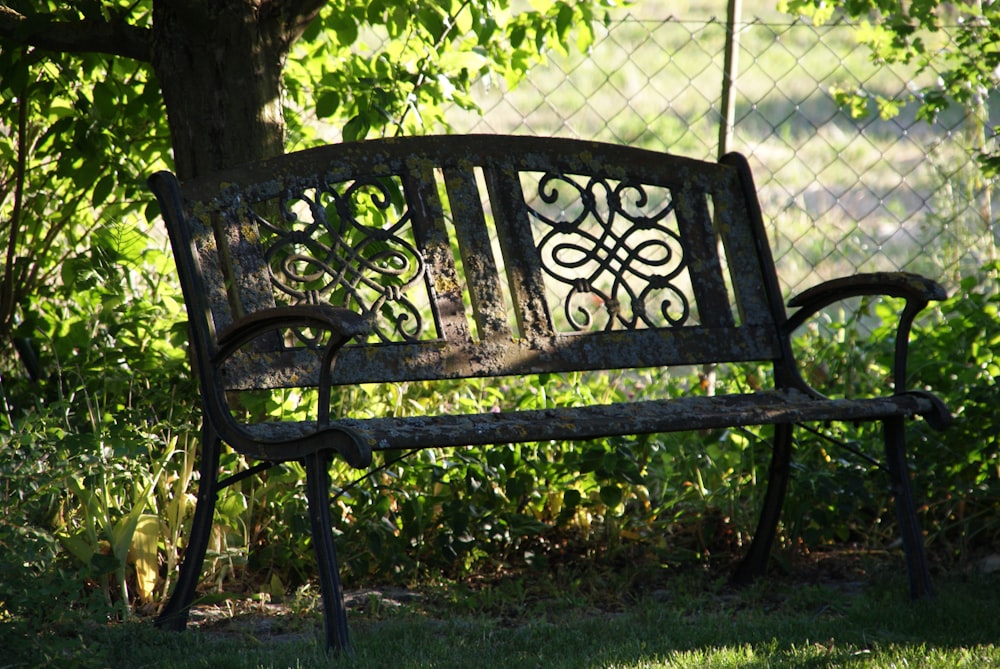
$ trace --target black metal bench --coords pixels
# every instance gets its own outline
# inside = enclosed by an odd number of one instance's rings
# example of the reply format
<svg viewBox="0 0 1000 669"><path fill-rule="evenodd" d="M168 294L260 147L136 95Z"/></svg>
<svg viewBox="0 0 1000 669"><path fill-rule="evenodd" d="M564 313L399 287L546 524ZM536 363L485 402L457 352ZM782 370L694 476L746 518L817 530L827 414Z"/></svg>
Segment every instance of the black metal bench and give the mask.
<svg viewBox="0 0 1000 669"><path fill-rule="evenodd" d="M793 424L811 421L881 421L913 596L932 592L910 486L904 443L904 419L921 414L937 429L949 423L949 412L933 394L903 388L911 320L930 301L946 297L941 286L906 272L863 274L824 283L795 297L786 315L749 167L742 155L728 154L718 164L590 141L492 136L433 136L339 144L296 153L184 183L164 171L150 178L167 224L190 318L191 350L203 397L203 447L197 508L176 588L157 623L183 630L203 565L218 490L275 462L298 460L306 463L309 509L320 572L328 646L347 647L349 641L330 520L328 462L336 455L363 469L383 450L591 438L750 425L775 425L770 478L754 540L734 579L745 582L764 573L788 480ZM773 362L774 388L764 392L525 411L367 419L328 415L331 387L339 385L739 362ZM802 381L790 347L790 332L819 310L849 296L880 294L904 298L896 342L894 389L877 398L829 399ZM319 387L319 415L307 422L248 422L235 418L228 400L234 391L286 387ZM220 443L261 462L247 471L219 480Z"/></svg>

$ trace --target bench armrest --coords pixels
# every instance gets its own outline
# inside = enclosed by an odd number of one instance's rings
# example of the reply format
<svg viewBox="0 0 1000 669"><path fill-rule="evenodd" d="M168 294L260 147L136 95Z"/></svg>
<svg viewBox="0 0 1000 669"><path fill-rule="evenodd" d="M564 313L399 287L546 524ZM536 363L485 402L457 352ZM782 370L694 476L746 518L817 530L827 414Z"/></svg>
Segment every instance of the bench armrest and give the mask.
<svg viewBox="0 0 1000 669"><path fill-rule="evenodd" d="M916 274L904 272L880 272L853 275L824 282L795 296L788 302L788 306L798 309L786 319L786 333L789 335L809 318L830 304L847 298L872 295L901 298L905 300L905 305L899 316L896 334L893 371L896 386L895 394L905 393L906 366L910 331L914 318L932 300L944 300L947 296L945 289L938 283Z"/></svg>
<svg viewBox="0 0 1000 669"><path fill-rule="evenodd" d="M852 297L875 295L904 298L921 304L919 311L930 301L946 299L947 294L944 288L938 283L919 275L905 272L883 272L852 275L824 282L810 288L789 300L788 306L799 309L786 320L789 333L801 325L810 317L823 308L837 301Z"/></svg>
<svg viewBox="0 0 1000 669"><path fill-rule="evenodd" d="M332 336L324 348L320 373L320 426L327 424L329 406L322 400L329 399L331 373L336 354L350 339L368 331L367 321L360 315L348 309L326 305L293 305L264 309L253 313L233 323L218 335L218 349L211 361L216 364L221 363L241 347L262 334L288 328L299 327L315 328L331 332Z"/></svg>
<svg viewBox="0 0 1000 669"><path fill-rule="evenodd" d="M243 346L261 335L289 328L310 328L331 332L330 339L319 353L321 357L320 377L318 386L319 396L317 431L342 432L342 438L336 440L337 448L352 466L359 467L367 466L372 458L370 448L359 440L351 431L340 429L330 423L330 403L332 371L338 351L354 337L368 332L368 322L360 315L348 309L324 305L292 305L260 310L234 322L217 336L217 349L211 359L212 365L219 366ZM244 450L255 440L234 421L228 412L221 412L218 419L240 434ZM220 405L225 402L224 393L219 392Z"/></svg>

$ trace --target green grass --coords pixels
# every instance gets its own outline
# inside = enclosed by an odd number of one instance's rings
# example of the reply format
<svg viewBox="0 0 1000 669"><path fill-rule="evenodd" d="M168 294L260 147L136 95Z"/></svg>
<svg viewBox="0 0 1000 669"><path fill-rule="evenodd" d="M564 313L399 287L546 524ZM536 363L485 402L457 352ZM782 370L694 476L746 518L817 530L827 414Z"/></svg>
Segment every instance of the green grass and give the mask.
<svg viewBox="0 0 1000 669"><path fill-rule="evenodd" d="M246 613L179 634L157 631L149 621L126 624L56 625L33 636L34 657L8 651L0 666L269 668L299 667L490 668L548 668L863 667L1000 667L1000 577L977 574L938 576L939 597L931 601L909 602L904 581L895 562L873 568L853 566L774 577L747 590L733 591L718 577L696 570L656 580L656 589L635 588L627 595L613 592L619 579L612 575L599 599L572 586L509 579L475 589L453 585L406 598L402 605L372 594L352 606L351 619L355 656L329 657L322 651L317 614L290 611L281 616ZM0 639L8 650L26 648L8 629Z"/></svg>

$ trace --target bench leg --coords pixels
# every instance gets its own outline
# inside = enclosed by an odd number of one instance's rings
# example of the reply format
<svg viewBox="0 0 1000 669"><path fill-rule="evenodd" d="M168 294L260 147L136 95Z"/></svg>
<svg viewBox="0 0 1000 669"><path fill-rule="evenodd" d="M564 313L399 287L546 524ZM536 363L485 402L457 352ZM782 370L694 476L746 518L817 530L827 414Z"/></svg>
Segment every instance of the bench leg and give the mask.
<svg viewBox="0 0 1000 669"><path fill-rule="evenodd" d="M205 556L212 529L216 500L218 471L221 441L214 431L204 426L202 433L202 456L200 466L200 478L194 517L184 554L177 583L172 595L155 621L155 626L173 631L183 631L186 626L190 609L202 571Z"/></svg>
<svg viewBox="0 0 1000 669"><path fill-rule="evenodd" d="M306 456L307 496L313 543L316 554L320 578L327 646L327 650L351 651L346 615L346 609L333 538L330 506L329 453L319 452Z"/></svg>
<svg viewBox="0 0 1000 669"><path fill-rule="evenodd" d="M775 432L771 465L762 509L757 528L747 553L736 569L731 580L735 585L746 585L765 574L768 560L775 535L789 479L793 424L777 424L774 428Z"/></svg>
<svg viewBox="0 0 1000 669"><path fill-rule="evenodd" d="M907 462L905 444L905 425L903 417L895 417L884 420L884 431L886 456L896 508L898 522L905 552L909 577L911 597L915 599L933 596L934 592L925 555L923 536L918 521Z"/></svg>

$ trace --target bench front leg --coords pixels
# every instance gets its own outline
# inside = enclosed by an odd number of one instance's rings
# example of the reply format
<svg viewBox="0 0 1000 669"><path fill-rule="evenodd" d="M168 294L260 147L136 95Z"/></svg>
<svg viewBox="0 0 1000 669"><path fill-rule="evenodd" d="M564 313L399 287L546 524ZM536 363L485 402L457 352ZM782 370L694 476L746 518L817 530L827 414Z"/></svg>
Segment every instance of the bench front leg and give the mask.
<svg viewBox="0 0 1000 669"><path fill-rule="evenodd" d="M897 515L897 519L907 563L911 597L915 599L934 596L934 590L930 577L925 552L924 539L918 521L905 448L905 423L903 417L893 417L885 420L883 424L887 464L890 477Z"/></svg>
<svg viewBox="0 0 1000 669"><path fill-rule="evenodd" d="M312 530L312 537L320 576L327 650L351 652L343 589L339 574L339 570L332 530L332 519L330 511L329 477L330 455L327 451L317 451L305 457L307 484L308 511Z"/></svg>
<svg viewBox="0 0 1000 669"><path fill-rule="evenodd" d="M759 521L748 552L735 570L731 580L734 585L747 585L765 574L789 480L791 455L793 424L775 424L774 429L774 440L772 458L767 485Z"/></svg>
<svg viewBox="0 0 1000 669"><path fill-rule="evenodd" d="M218 488L218 476L221 445L221 440L216 431L207 420L202 429L202 448L197 498L194 516L184 552L177 583L171 596L154 623L156 627L173 631L181 631L185 629L202 571L213 524Z"/></svg>

